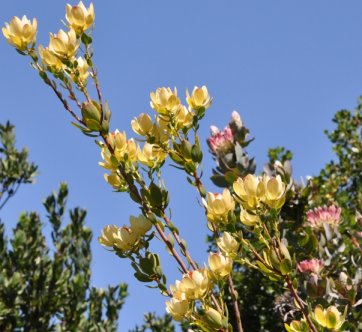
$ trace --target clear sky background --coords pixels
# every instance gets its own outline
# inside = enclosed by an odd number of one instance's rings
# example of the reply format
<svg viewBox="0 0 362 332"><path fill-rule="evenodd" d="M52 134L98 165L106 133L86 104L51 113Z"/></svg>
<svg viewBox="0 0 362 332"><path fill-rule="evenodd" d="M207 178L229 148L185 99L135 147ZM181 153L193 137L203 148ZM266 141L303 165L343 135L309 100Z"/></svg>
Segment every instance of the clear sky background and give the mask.
<svg viewBox="0 0 362 332"><path fill-rule="evenodd" d="M177 86L182 97L186 88L192 89L194 85L207 85L214 101L203 122L200 134L204 143L212 124L222 127L228 122L231 112L237 109L256 140L248 149L250 155L256 156L259 171L266 161L267 148L283 145L294 152L294 175L298 180L302 176L316 174L333 156L330 145L322 130L334 128L331 119L336 111L343 108L353 108L362 90L362 2L333 0L314 1L239 1L106 1L94 0L96 15L96 28L94 34L95 61L98 68L104 97L109 101L113 113L112 128L124 130L131 136L130 120L141 112L151 112L149 105L149 93L160 86ZM10 120L16 125L18 146L27 146L30 151L30 158L40 166L36 185L23 187L17 196L9 202L1 216L7 225L9 235L21 211L32 210L43 211L41 202L51 190L58 188L60 181L66 181L70 187L69 207L81 206L88 210L87 224L94 230L93 246L92 283L99 287L127 281L130 294L120 315L120 331L127 331L142 320L143 314L148 311L164 312L164 299L156 292L133 280L133 272L127 261L122 261L101 247L95 240L105 224L127 224L129 215L138 212L132 201L124 194L114 194L103 178L103 170L97 165L100 158L99 148L88 138L70 125L70 117L62 109L58 101L28 64L28 60L18 54L0 37L1 74L0 79L0 122ZM171 205L175 222L189 245L191 253L200 263L206 259L205 222L202 209L198 207L196 192L187 183L183 174L171 168L165 172L166 184L171 193ZM57 32L64 17L66 0L41 1L13 0L0 2L0 22L9 21L14 16L38 17L38 41L44 45L48 44L48 32ZM170 256L162 255L163 268L169 275L169 283L180 277ZM208 179L213 165L211 158L205 153L204 178L208 191L216 191ZM162 250L163 246L155 244L153 250Z"/></svg>

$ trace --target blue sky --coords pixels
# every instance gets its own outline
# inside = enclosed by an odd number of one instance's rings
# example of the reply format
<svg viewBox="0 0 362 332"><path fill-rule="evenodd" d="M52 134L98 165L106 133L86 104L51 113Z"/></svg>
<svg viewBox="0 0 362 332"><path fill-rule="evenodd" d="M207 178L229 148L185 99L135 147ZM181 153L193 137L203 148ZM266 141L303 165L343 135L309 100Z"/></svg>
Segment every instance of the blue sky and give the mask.
<svg viewBox="0 0 362 332"><path fill-rule="evenodd" d="M160 86L177 86L181 96L186 88L205 84L214 98L214 102L203 122L200 134L204 143L212 124L222 127L227 123L232 111L237 109L256 139L249 148L250 155L255 155L260 170L266 159L267 148L283 145L294 152L294 174L296 178L317 173L333 156L330 145L322 130L334 128L331 119L336 111L343 108L353 108L362 90L362 1L239 1L105 1L95 0L96 24L94 35L95 61L98 68L104 97L108 100L113 113L112 128L118 128L133 136L129 121L141 112L151 112L149 105L149 92ZM100 159L99 149L90 139L82 135L70 125L70 119L49 89L45 86L30 67L26 58L19 56L1 37L0 42L1 65L0 90L1 107L0 122L10 120L16 125L18 145L30 148L30 158L40 166L36 185L22 188L17 196L7 206L1 217L10 227L14 225L20 212L26 210L42 210L41 202L51 190L56 189L61 181L66 181L70 187L69 206L81 206L88 210L88 224L94 232L93 255L93 284L100 287L123 281L128 283L130 294L120 315L120 331L126 331L141 321L144 312L157 310L161 314L164 309L164 300L157 292L135 282L128 262L118 259L99 245L95 239L104 225L128 223L128 215L138 213L132 201L123 194L114 194L103 178L103 171L97 164ZM172 169L165 171L166 184L171 194L173 216L194 257L201 262L206 259L205 222L202 211L198 206L196 193L188 186L183 174ZM48 43L48 32L58 32L65 12L65 1L26 1L14 0L1 3L0 18L1 25L15 16L38 17L38 41L43 45ZM170 257L162 254L162 262L172 284L179 276ZM207 179L213 164L210 157L206 155L204 165L206 186L211 191L217 191ZM163 250L162 246L155 243L154 250Z"/></svg>

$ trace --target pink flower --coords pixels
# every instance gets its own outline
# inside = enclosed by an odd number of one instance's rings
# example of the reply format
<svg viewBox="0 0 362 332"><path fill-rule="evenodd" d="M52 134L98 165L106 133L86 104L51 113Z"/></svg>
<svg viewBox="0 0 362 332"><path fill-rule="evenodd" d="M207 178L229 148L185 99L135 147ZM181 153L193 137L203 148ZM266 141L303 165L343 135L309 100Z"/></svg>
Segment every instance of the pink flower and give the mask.
<svg viewBox="0 0 362 332"><path fill-rule="evenodd" d="M229 126L225 127L224 131L220 131L217 127L213 126L210 127L211 133L211 137L208 138L207 141L211 150L214 154L225 154L232 151L234 138L230 127Z"/></svg>
<svg viewBox="0 0 362 332"><path fill-rule="evenodd" d="M340 221L341 208L335 206L335 205L328 206L330 207L325 206L316 208L313 210L309 210L306 215L307 215L307 219L311 226L312 227L322 227L324 223L325 224L328 224L334 226L338 225Z"/></svg>
<svg viewBox="0 0 362 332"><path fill-rule="evenodd" d="M302 273L319 275L324 266L324 261L322 260L317 259L313 258L315 259L300 261L302 262L297 263L297 267L300 272Z"/></svg>

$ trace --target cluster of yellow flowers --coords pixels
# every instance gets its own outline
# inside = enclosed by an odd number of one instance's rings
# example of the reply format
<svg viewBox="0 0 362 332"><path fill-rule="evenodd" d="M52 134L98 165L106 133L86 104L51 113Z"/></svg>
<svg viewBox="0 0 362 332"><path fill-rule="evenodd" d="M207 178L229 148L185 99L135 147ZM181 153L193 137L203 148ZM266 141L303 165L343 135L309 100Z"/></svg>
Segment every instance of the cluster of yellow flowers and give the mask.
<svg viewBox="0 0 362 332"><path fill-rule="evenodd" d="M84 84L89 76L89 64L81 57L76 58L76 54L80 44L80 38L83 33L92 26L95 18L94 5L91 3L87 9L81 0L77 6L66 5L66 19L69 25L68 33L61 29L57 34L50 33L50 38L49 45L44 48L41 44L39 47L39 54L45 69L49 69L55 72L59 72L64 70L71 77L72 81L78 84ZM36 41L37 25L37 20L34 18L32 22L24 15L20 20L17 16L11 20L10 24L6 23L2 31L9 44L21 51L29 51L29 44L33 50ZM71 67L67 63L72 63Z"/></svg>
<svg viewBox="0 0 362 332"><path fill-rule="evenodd" d="M255 225L260 219L257 213L257 210L262 203L270 208L279 209L282 207L285 202L286 187L279 174L275 177L270 177L266 175L260 177L250 174L249 173L246 177L237 179L233 185L236 199L241 205L240 221L246 225L251 226Z"/></svg>
<svg viewBox="0 0 362 332"><path fill-rule="evenodd" d="M175 320L180 321L192 313L192 301L198 300L202 300L208 293L212 289L214 280L222 279L231 273L233 261L231 257L236 255L239 246L235 238L230 233L226 232L217 241L218 247L223 251L216 253L212 252L209 254L208 261L209 268L201 268L184 274L181 281L176 280L175 285L171 285L170 287L172 294L171 300L166 302L166 310ZM211 313L218 312L208 306L205 310L211 310ZM220 313L216 314L221 317Z"/></svg>
<svg viewBox="0 0 362 332"><path fill-rule="evenodd" d="M108 225L103 228L101 235L98 239L100 243L104 246L112 248L116 247L119 250L123 252L128 251L134 249L139 242L140 238L146 234L152 227L152 223L148 219L142 215L137 216L139 217L130 216L130 227L128 226L119 227L115 225Z"/></svg>

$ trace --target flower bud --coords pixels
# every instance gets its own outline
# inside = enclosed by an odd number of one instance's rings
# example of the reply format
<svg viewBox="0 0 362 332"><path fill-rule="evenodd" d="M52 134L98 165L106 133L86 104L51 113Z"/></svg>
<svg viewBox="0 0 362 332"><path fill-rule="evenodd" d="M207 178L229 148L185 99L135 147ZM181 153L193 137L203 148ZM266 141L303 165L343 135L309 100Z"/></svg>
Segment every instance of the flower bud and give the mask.
<svg viewBox="0 0 362 332"><path fill-rule="evenodd" d="M63 64L57 56L47 48L44 48L41 44L39 47L39 52L42 62L44 65L49 67L56 71L58 71L62 70L64 66Z"/></svg>
<svg viewBox="0 0 362 332"><path fill-rule="evenodd" d="M77 6L72 6L69 4L66 5L66 18L71 28L78 34L80 34L87 30L93 23L95 18L95 15L93 3L91 3L87 10L82 1L80 1Z"/></svg>
<svg viewBox="0 0 362 332"><path fill-rule="evenodd" d="M308 324L304 321L299 321L293 320L290 325L285 324L285 327L288 332L309 332L310 330Z"/></svg>
<svg viewBox="0 0 362 332"><path fill-rule="evenodd" d="M99 243L100 243L104 246L109 247L113 247L113 246L115 242L115 238L117 235L118 229L119 227L115 225L106 225L102 230L101 235L98 239Z"/></svg>
<svg viewBox="0 0 362 332"><path fill-rule="evenodd" d="M51 33L50 34L49 51L53 52L56 55L63 59L70 60L75 54L79 46L79 41L77 41L76 34L73 29L68 31L69 32L64 32L61 28L58 33L55 35Z"/></svg>
<svg viewBox="0 0 362 332"><path fill-rule="evenodd" d="M233 263L232 259L223 255L219 253L210 253L208 259L208 263L211 270L217 277L221 277L222 278L230 274L232 269L232 265Z"/></svg>
<svg viewBox="0 0 362 332"><path fill-rule="evenodd" d="M162 87L164 88L158 88L155 92L151 92L150 95L151 100L150 104L151 106L157 113L166 115L171 112L175 112L173 111L178 108L178 107L181 103L178 97L177 96L177 91L176 87L173 92L168 86L168 88Z"/></svg>
<svg viewBox="0 0 362 332"><path fill-rule="evenodd" d="M223 194L218 194L220 193L214 194L209 192L207 195L207 202L203 199L204 204L207 209L207 217L209 221L215 222L219 222L224 223L228 221L228 217L229 213L234 211L235 207L235 203L228 189L224 189Z"/></svg>
<svg viewBox="0 0 362 332"><path fill-rule="evenodd" d="M237 129L241 129L243 126L243 124L240 116L238 112L237 111L233 111L231 115L230 124L231 124L237 128Z"/></svg>
<svg viewBox="0 0 362 332"><path fill-rule="evenodd" d="M243 178L238 178L233 184L233 188L236 195L240 202L244 208L252 210L256 209L259 205L260 198L259 193L260 182L258 177L249 173L248 175Z"/></svg>
<svg viewBox="0 0 362 332"><path fill-rule="evenodd" d="M35 43L36 39L37 27L37 20L34 18L32 22L24 15L20 20L17 16L13 17L10 23L5 23L5 27L2 28L2 32L8 43L13 46L18 50L23 51L27 49L29 44Z"/></svg>
<svg viewBox="0 0 362 332"><path fill-rule="evenodd" d="M222 237L220 237L216 240L217 244L218 247L227 255L231 255L236 254L238 249L239 245L237 241L230 233L226 232L224 232Z"/></svg>
<svg viewBox="0 0 362 332"><path fill-rule="evenodd" d="M142 113L141 113L138 118L134 118L131 122L131 124L133 131L141 136L145 136L148 135L152 131L153 125L151 118L148 114Z"/></svg>
<svg viewBox="0 0 362 332"><path fill-rule="evenodd" d="M300 261L302 262L297 263L297 267L300 272L310 274L308 273L313 273L317 275L319 275L322 270L324 267L324 261L322 260L317 259L313 258L315 259L306 260Z"/></svg>
<svg viewBox="0 0 362 332"><path fill-rule="evenodd" d="M104 174L104 178L106 182L110 184L114 189L119 190L123 190L127 185L123 178L116 172L112 172L111 174Z"/></svg>
<svg viewBox="0 0 362 332"><path fill-rule="evenodd" d="M146 233L152 228L152 224L146 217L141 214L137 217L136 217L132 215L130 217L130 222L132 231L136 233L138 236L142 236Z"/></svg>
<svg viewBox="0 0 362 332"><path fill-rule="evenodd" d="M228 324L228 321L226 317L218 312L218 311L210 307L208 307L205 311L205 320L208 325L214 330L219 330L223 328L227 328Z"/></svg>
<svg viewBox="0 0 362 332"><path fill-rule="evenodd" d="M206 86L199 87L195 86L192 92L191 97L188 91L187 89L186 92L186 98L187 102L192 109L196 111L200 110L201 109L205 109L205 110L209 108L212 102L212 99L209 94Z"/></svg>
<svg viewBox="0 0 362 332"><path fill-rule="evenodd" d="M186 300L180 300L173 298L171 298L171 300L166 302L166 311L171 315L174 320L178 321L182 321L185 317L187 313L189 310L189 302Z"/></svg>
<svg viewBox="0 0 362 332"><path fill-rule="evenodd" d="M224 131L222 131L218 130L215 126L211 126L210 131L211 129L211 136L207 140L209 147L213 154L224 155L233 151L234 149L234 138L231 130L230 127L225 127Z"/></svg>

